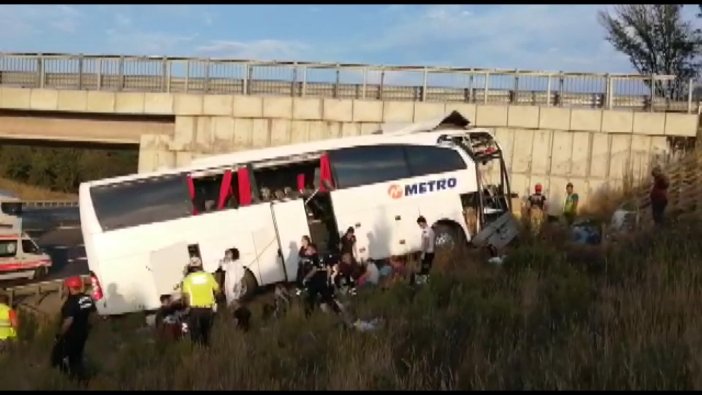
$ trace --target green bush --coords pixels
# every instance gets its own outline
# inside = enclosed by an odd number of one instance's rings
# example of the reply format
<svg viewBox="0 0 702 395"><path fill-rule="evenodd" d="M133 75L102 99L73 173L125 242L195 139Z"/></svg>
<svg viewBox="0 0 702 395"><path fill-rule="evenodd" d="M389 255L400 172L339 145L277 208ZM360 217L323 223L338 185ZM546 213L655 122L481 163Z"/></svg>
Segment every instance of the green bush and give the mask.
<svg viewBox="0 0 702 395"><path fill-rule="evenodd" d="M0 148L0 176L24 183L33 185L57 191L75 193L80 183L86 181L137 172L138 160L138 151L121 149L103 149L35 146L4 144Z"/></svg>

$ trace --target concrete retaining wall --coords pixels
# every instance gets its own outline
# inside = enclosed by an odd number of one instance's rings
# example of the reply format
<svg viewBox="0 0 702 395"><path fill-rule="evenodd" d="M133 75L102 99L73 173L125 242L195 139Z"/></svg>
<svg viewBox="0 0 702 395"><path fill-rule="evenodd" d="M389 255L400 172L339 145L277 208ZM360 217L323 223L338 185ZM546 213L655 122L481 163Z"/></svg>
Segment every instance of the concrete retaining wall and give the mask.
<svg viewBox="0 0 702 395"><path fill-rule="evenodd" d="M486 105L465 103L450 103L258 96L78 91L59 91L34 89L0 88L0 109L144 115L175 115L174 134L140 134L139 172L148 172L159 168L188 164L194 157L251 148L372 133L384 123L402 123L428 120L457 109L477 126L494 128L498 139L504 148L508 165L511 169L514 191L523 196L537 182L542 183L552 201L560 201L565 184L571 180L584 198L606 185L617 186L628 172L643 177L650 162L668 152L667 136L696 137L698 128L697 114L659 113L531 106Z"/></svg>

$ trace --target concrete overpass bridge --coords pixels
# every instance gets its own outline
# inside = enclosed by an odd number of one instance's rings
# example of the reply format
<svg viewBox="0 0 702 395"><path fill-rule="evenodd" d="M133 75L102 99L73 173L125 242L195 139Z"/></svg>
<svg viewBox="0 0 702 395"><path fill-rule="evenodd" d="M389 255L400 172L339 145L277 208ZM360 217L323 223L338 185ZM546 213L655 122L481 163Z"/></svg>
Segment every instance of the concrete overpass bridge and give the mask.
<svg viewBox="0 0 702 395"><path fill-rule="evenodd" d="M651 160L663 160L671 151L670 142L696 138L698 127L698 105L693 100L692 83L674 101L662 95L674 76L654 76L498 70L467 68L400 67L299 62L260 62L213 59L45 54L0 54L0 139L27 139L140 145L139 172L186 164L194 157L235 150L373 132L385 123L400 123L426 120L455 109L465 114L478 126L493 128L505 149L515 191L523 195L537 181L558 192L568 180L574 182L582 196L622 182L626 174L643 175Z"/></svg>

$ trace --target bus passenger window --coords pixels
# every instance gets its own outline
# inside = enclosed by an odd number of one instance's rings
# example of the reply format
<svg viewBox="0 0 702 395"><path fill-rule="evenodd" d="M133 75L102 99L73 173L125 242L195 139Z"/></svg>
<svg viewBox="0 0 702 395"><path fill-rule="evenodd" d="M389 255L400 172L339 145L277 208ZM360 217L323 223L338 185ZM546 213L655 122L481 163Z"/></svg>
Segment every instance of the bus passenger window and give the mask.
<svg viewBox="0 0 702 395"><path fill-rule="evenodd" d="M296 190L301 192L304 197L308 191L300 191L301 187L305 187L305 182L310 182L314 179L315 169L319 169L319 160L311 160L308 159L297 162L293 161L288 163L255 168L253 173L258 190L260 202L268 202L276 200L281 201L298 197L298 193L292 193Z"/></svg>
<svg viewBox="0 0 702 395"><path fill-rule="evenodd" d="M220 174L213 174L201 176L192 176L192 187L191 198L193 206L193 213L197 214L205 212L210 212L232 208L237 208L239 203L239 173L228 170Z"/></svg>
<svg viewBox="0 0 702 395"><path fill-rule="evenodd" d="M411 177L405 158L405 154L401 145L377 145L375 146L360 146L340 149L330 152L331 166L336 177L337 188L349 188Z"/></svg>
<svg viewBox="0 0 702 395"><path fill-rule="evenodd" d="M407 160L413 177L462 170L468 167L458 152L452 149L439 147L427 146L414 146L406 145L405 149Z"/></svg>
<svg viewBox="0 0 702 395"><path fill-rule="evenodd" d="M222 179L222 175L216 175L214 176L203 176L201 177L193 176L192 181L194 189L194 195L192 198L194 213L201 213L211 211L215 208L215 203L218 199L220 186Z"/></svg>
<svg viewBox="0 0 702 395"><path fill-rule="evenodd" d="M98 185L91 187L90 192L97 218L103 231L107 231L182 218L192 215L192 203L189 198L189 189L185 181L188 175L181 173L103 185Z"/></svg>

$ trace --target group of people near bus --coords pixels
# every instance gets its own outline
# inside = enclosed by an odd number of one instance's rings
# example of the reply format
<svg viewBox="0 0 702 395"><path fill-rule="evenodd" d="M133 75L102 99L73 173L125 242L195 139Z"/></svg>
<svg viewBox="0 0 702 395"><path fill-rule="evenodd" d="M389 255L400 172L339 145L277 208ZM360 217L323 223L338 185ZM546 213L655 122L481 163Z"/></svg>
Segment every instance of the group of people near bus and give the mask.
<svg viewBox="0 0 702 395"><path fill-rule="evenodd" d="M649 195L651 212L654 223L658 226L662 225L664 221L664 213L668 203L667 191L669 186L669 182L668 178L663 171L660 166L656 166L651 170L651 175L653 179L653 184ZM543 193L543 188L541 184L537 183L534 188L534 193L527 198L525 207L527 223L533 233L538 234L546 216L548 205L546 197ZM578 194L574 192L574 185L569 181L566 186L566 195L563 207L562 217L565 223L569 226L574 224L577 214L579 199Z"/></svg>
<svg viewBox="0 0 702 395"><path fill-rule="evenodd" d="M406 278L418 284L427 282L434 255L434 234L424 217L419 217L417 221L421 231L422 243L421 267L418 273L409 273L404 257L393 256L384 263L359 258L354 228L350 227L341 238L336 252L322 256L308 235L301 237L301 246L298 253L298 271L296 281L298 293L302 298L305 315L310 316L317 306L341 314L343 307L337 297L340 293L354 295L359 289L380 286L386 286ZM224 278L218 281L214 274L204 271L201 259L196 256L191 256L181 288L182 296L178 300L167 294L161 297L162 306L156 316L156 328L160 337L172 340L189 334L194 343L208 345L215 314L219 310L218 301L224 298L226 306L225 311L230 311L236 327L245 331L249 329L251 314L244 299L247 294L244 267L239 259L239 251L235 248L229 248L220 262L220 272Z"/></svg>
<svg viewBox="0 0 702 395"><path fill-rule="evenodd" d="M336 297L340 294L355 295L359 289L375 287L385 287L399 281L408 280L414 284L427 283L434 256L434 233L424 217L420 216L416 221L421 230L422 246L419 271L414 274L407 266L406 257L392 256L385 261L376 261L369 259L360 259L356 245L355 227L349 227L340 239L338 254L331 254L321 257L316 246L307 235L302 237L299 253L299 262L296 282L298 295L304 295L305 313L308 317L319 303L339 313L342 307Z"/></svg>

